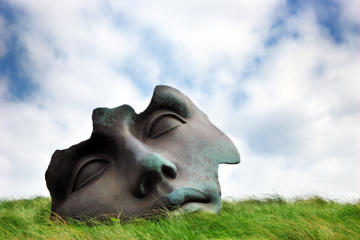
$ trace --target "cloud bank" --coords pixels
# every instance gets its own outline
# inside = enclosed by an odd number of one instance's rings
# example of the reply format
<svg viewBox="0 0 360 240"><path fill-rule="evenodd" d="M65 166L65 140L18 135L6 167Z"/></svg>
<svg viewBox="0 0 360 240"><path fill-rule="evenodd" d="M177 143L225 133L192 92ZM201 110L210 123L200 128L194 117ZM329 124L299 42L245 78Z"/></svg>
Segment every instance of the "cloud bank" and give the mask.
<svg viewBox="0 0 360 240"><path fill-rule="evenodd" d="M0 197L24 197L36 195L49 195L43 178L53 150L65 148L89 137L91 130L91 110L99 106L114 107L125 103L132 104L138 113L148 105L155 84L166 84L178 88L191 98L209 117L215 125L222 129L233 139L241 154L242 163L237 166L220 166L220 180L224 196L242 197L277 193L289 197L317 194L343 200L358 199L360 191L359 158L360 134L360 84L358 79L360 68L360 21L355 13L357 1L281 1L273 0L244 2L234 1L182 1L178 3L167 1L65 1L59 2L12 0L0 4Z"/></svg>

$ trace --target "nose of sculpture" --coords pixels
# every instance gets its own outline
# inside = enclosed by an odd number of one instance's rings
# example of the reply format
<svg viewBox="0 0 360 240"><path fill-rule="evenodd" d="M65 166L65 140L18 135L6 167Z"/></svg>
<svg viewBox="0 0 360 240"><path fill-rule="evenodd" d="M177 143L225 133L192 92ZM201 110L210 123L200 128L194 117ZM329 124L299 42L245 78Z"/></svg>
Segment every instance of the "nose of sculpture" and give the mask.
<svg viewBox="0 0 360 240"><path fill-rule="evenodd" d="M151 193L153 189L156 185L162 181L166 181L176 178L177 170L175 165L165 160L156 154L152 154L147 156L140 160L141 169L135 173L135 184L132 193L135 197L140 198L146 197L150 193Z"/></svg>
<svg viewBox="0 0 360 240"><path fill-rule="evenodd" d="M129 171L128 173L131 180L131 191L134 196L138 198L142 198L148 195L157 184L162 181L167 181L176 178L177 174L177 169L175 165L158 154L150 150L141 142L132 136L127 136L125 143L129 164Z"/></svg>

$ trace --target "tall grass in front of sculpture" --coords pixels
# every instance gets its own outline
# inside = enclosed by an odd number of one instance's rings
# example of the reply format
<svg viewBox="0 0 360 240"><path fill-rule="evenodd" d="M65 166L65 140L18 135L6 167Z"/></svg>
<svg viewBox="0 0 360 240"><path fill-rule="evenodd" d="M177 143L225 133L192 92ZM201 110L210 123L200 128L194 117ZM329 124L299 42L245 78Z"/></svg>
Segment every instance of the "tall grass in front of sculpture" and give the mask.
<svg viewBox="0 0 360 240"><path fill-rule="evenodd" d="M149 220L137 219L124 224L115 218L106 223L92 222L90 225L78 222L54 222L49 220L50 198L39 198L19 200L6 200L0 201L0 239L360 239L360 202L355 204L338 203L333 201L327 201L318 197L288 201L276 196L261 200L253 199L238 201L223 201L223 207L219 215L204 213L199 213L175 215L168 212L168 217Z"/></svg>

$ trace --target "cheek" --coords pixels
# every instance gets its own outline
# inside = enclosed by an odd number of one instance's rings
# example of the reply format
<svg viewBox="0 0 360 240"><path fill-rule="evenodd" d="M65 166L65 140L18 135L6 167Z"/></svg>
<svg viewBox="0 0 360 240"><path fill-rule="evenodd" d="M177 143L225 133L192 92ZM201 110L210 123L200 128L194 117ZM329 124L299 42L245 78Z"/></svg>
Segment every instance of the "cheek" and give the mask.
<svg viewBox="0 0 360 240"><path fill-rule="evenodd" d="M217 162L213 160L214 153L219 150L216 146L214 139L222 138L214 128L208 123L197 122L193 121L183 125L175 130L164 135L157 139L152 140L146 143L153 151L159 153L166 159L176 164L180 168L195 168L194 170L198 171L204 168L209 168L217 170Z"/></svg>
<svg viewBox="0 0 360 240"><path fill-rule="evenodd" d="M110 168L101 176L92 182L80 189L80 190L73 193L68 197L64 204L60 207L59 211L63 213L66 216L76 216L81 215L94 216L98 214L109 214L114 213L114 208L119 201L125 201L129 196L126 186L125 186L120 183L125 183L124 179L120 178L119 174L117 174L115 169Z"/></svg>
<svg viewBox="0 0 360 240"><path fill-rule="evenodd" d="M152 142L151 148L169 161L175 163L178 169L178 178L174 181L179 181L184 182L192 179L206 181L217 179L217 173L218 163L213 158L214 153L209 150L214 149L213 137L215 132L205 123L203 124L185 124L174 131L164 136L161 140ZM186 178L185 180L181 178Z"/></svg>

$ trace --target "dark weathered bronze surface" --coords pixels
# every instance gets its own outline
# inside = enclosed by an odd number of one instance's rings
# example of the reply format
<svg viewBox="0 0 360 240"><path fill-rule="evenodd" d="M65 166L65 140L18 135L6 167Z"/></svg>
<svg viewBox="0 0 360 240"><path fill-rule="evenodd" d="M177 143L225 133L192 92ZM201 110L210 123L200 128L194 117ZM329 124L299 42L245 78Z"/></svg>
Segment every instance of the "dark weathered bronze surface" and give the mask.
<svg viewBox="0 0 360 240"><path fill-rule="evenodd" d="M100 217L119 216L125 220L131 217L155 215L162 209L174 210L180 208L187 212L202 210L217 212L221 209L221 194L218 179L218 163L236 164L240 162L239 152L229 138L211 123L206 115L201 111L184 95L176 89L166 86L156 86L150 104L144 112L137 114L129 105L123 105L116 108L97 108L92 113L93 131L89 139L64 150L55 150L45 175L47 186L50 192L52 200L52 210L54 214L66 218Z"/></svg>

